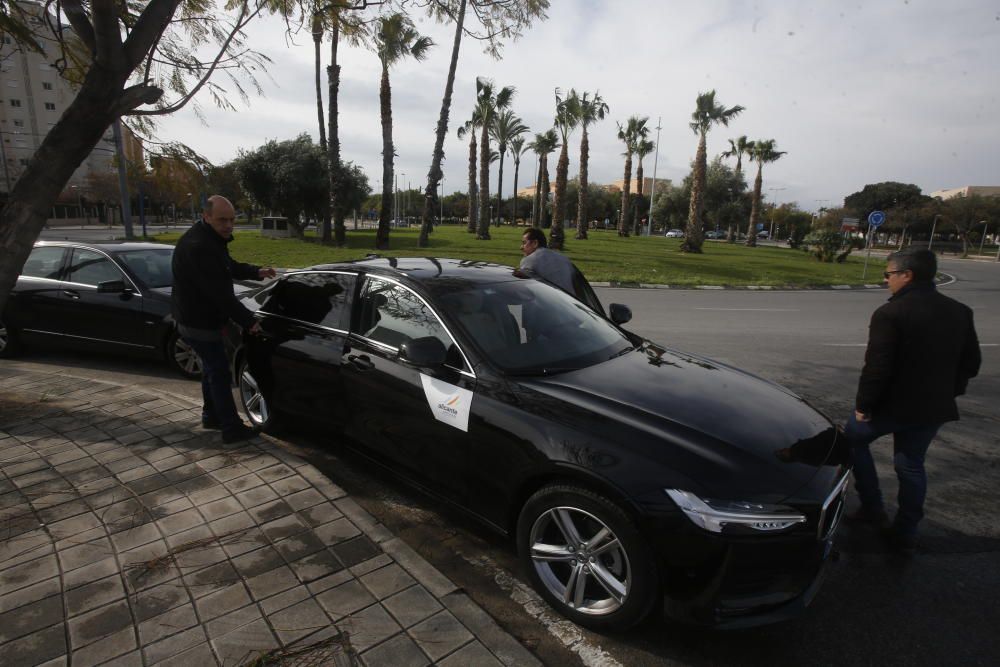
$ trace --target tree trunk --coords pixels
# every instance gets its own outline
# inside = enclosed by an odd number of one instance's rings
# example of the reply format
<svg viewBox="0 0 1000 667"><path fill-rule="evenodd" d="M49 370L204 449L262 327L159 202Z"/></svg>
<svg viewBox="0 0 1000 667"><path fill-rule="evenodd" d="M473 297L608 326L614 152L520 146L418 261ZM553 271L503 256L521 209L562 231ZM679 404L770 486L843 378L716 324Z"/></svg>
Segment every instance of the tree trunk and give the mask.
<svg viewBox="0 0 1000 667"><path fill-rule="evenodd" d="M756 247L756 227L759 219L761 198L762 182L762 162L759 162L754 184L750 220L748 226L745 244L750 247Z"/></svg>
<svg viewBox="0 0 1000 667"><path fill-rule="evenodd" d="M589 201L588 178L589 142L587 126L583 124L582 131L583 129L580 147L580 160L578 206L577 227L576 239L580 240L584 240L588 238L587 234L589 225L589 216L588 207Z"/></svg>
<svg viewBox="0 0 1000 667"><path fill-rule="evenodd" d="M515 156L514 162L515 166L514 182L513 187L513 201L511 222L515 226L517 226L517 214L518 192L518 182L519 170L520 156Z"/></svg>
<svg viewBox="0 0 1000 667"><path fill-rule="evenodd" d="M468 218L467 233L476 233L477 229L477 218L478 210L477 201L478 191L476 177L477 140L474 128L470 129L469 160L468 176L469 180L468 195Z"/></svg>
<svg viewBox="0 0 1000 667"><path fill-rule="evenodd" d="M553 220L550 235L549 247L556 250L564 250L564 223L566 207L565 194L568 175L568 142L565 136L557 163L556 185L553 204Z"/></svg>
<svg viewBox="0 0 1000 667"><path fill-rule="evenodd" d="M624 176L624 180L618 228L618 235L621 237L628 237L630 228L628 221L630 206L631 173L632 169L632 155L630 150L626 154Z"/></svg>
<svg viewBox="0 0 1000 667"><path fill-rule="evenodd" d="M326 137L322 92L322 78L321 51L323 32L322 19L320 13L314 13L312 19L312 34L314 43L315 85L320 146L327 155L327 161L328 173L330 168L328 148ZM330 242L332 201L328 205L323 218L321 229L321 239L325 242Z"/></svg>
<svg viewBox="0 0 1000 667"><path fill-rule="evenodd" d="M541 214L541 193L542 171L543 167L542 156L539 156L538 171L536 175L535 192L533 206L531 225L533 227L540 228Z"/></svg>
<svg viewBox="0 0 1000 667"><path fill-rule="evenodd" d="M329 125L328 158L330 210L334 220L334 244L338 247L346 246L346 234L344 222L344 212L339 204L343 177L340 151L339 132L339 100L340 66L338 62L339 28L339 13L332 17L331 42L331 61L327 69L328 81L328 99L329 103L328 118ZM325 220L322 239L323 243L330 243L330 235L328 225Z"/></svg>
<svg viewBox="0 0 1000 667"><path fill-rule="evenodd" d="M689 217L684 240L679 248L684 252L701 253L703 241L703 225L702 221L704 190L706 179L707 166L706 133L701 131L695 161L689 210Z"/></svg>
<svg viewBox="0 0 1000 667"><path fill-rule="evenodd" d="M541 158L541 179L540 216L541 228L550 228L551 222L548 211L548 199L550 192L550 187L549 176L547 166L547 153Z"/></svg>
<svg viewBox="0 0 1000 667"><path fill-rule="evenodd" d="M502 187L503 171L506 148L504 144L503 146L499 146L499 152L500 156L499 163L498 179L497 200L497 207L496 226L499 227L502 216Z"/></svg>
<svg viewBox="0 0 1000 667"><path fill-rule="evenodd" d="M389 245L390 216L390 207L392 203L392 188L394 149L392 138L391 93L388 68L383 65L380 90L380 100L383 146L383 188L378 227L375 244L376 249L388 249Z"/></svg>
<svg viewBox="0 0 1000 667"><path fill-rule="evenodd" d="M479 188L479 216L476 239L481 240L490 240L490 234L489 187L490 148L489 139L489 122L484 118L480 141Z"/></svg>
<svg viewBox="0 0 1000 667"><path fill-rule="evenodd" d="M636 195L634 205L633 221L634 223L634 232L637 236L642 234L641 223L641 216L637 214L639 205L641 205L644 189L644 173L643 169L642 158L640 157L637 164L636 175Z"/></svg>
<svg viewBox="0 0 1000 667"><path fill-rule="evenodd" d="M428 181L425 193L420 236L418 240L418 247L427 247L429 243L428 236L432 229L433 206L437 196L437 188L443 174L441 166L444 156L443 145L447 132L450 109L464 22L467 0L461 0L458 16L456 23L456 29L447 81L438 122L431 167L428 173Z"/></svg>

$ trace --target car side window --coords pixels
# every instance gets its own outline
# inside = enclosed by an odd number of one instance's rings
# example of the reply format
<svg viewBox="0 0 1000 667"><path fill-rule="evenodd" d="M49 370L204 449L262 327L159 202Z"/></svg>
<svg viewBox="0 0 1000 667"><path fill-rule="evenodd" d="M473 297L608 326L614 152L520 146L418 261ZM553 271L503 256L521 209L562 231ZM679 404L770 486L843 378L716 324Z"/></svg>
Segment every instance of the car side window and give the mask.
<svg viewBox="0 0 1000 667"><path fill-rule="evenodd" d="M114 263L103 254L90 250L79 248L74 248L67 281L84 285L96 286L102 282L124 280L124 274Z"/></svg>
<svg viewBox="0 0 1000 667"><path fill-rule="evenodd" d="M400 285L376 278L369 277L360 302L360 315L354 332L366 338L396 348L408 340L432 336L438 338L448 351L447 364L458 369L466 368L460 352L445 328L431 309L411 290Z"/></svg>
<svg viewBox="0 0 1000 667"><path fill-rule="evenodd" d="M349 330L351 307L356 277L351 275L319 272L309 272L292 274L281 279L269 291L261 309L265 312L308 323L344 331Z"/></svg>
<svg viewBox="0 0 1000 667"><path fill-rule="evenodd" d="M58 279L65 251L64 247L41 247L33 249L23 267L21 275L27 277L53 279Z"/></svg>

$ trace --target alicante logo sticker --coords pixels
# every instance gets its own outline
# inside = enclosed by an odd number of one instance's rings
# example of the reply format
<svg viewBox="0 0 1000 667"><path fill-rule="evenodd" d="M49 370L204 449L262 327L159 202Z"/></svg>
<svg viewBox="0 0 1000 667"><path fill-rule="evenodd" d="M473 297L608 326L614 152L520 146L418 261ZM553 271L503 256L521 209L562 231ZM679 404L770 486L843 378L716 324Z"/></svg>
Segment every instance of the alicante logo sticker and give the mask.
<svg viewBox="0 0 1000 667"><path fill-rule="evenodd" d="M428 405L435 419L466 432L468 431L468 421L473 395L472 391L420 374L421 380Z"/></svg>

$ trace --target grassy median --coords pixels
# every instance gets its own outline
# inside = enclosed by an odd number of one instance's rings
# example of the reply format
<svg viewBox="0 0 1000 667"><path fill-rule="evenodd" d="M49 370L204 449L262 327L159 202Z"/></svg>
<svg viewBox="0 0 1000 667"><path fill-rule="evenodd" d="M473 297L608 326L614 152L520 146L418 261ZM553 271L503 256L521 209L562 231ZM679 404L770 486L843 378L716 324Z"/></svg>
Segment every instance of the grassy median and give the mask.
<svg viewBox="0 0 1000 667"><path fill-rule="evenodd" d="M863 253L855 251L844 264L823 264L803 251L784 247L760 246L755 248L715 241L706 241L701 255L679 253L680 239L653 237L619 238L614 231L590 231L590 240L578 241L573 238L574 230L568 230L566 253L591 281L601 282L736 286L754 285L793 286L855 285L880 283L884 261L874 256L869 264L866 280L862 281ZM374 252L374 230L352 230L348 225L347 247L337 248L318 244L314 235L308 234L305 240L264 238L255 232L238 232L230 248L232 256L240 261L289 268L299 268L317 264L357 259ZM378 253L384 256L429 256L487 261L516 266L521 258L520 237L525 228L502 227L491 228L491 241L478 241L460 226L441 226L432 233L430 248L417 248L418 228L392 229L390 237L390 250ZM166 233L154 237L158 242L175 243L179 233Z"/></svg>

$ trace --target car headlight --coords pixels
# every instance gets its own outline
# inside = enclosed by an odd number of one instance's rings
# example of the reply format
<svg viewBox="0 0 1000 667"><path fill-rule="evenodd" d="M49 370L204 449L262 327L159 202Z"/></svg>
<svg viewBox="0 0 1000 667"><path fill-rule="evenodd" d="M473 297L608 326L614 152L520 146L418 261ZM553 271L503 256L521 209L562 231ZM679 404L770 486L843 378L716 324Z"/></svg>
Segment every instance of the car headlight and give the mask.
<svg viewBox="0 0 1000 667"><path fill-rule="evenodd" d="M805 516L786 506L702 498L686 491L674 489L664 490L691 521L700 527L711 532L720 533L727 527L762 532L775 532L785 530L806 521Z"/></svg>

